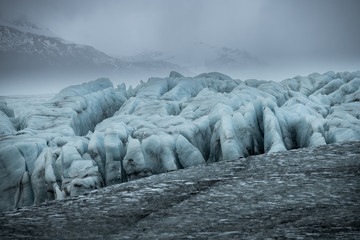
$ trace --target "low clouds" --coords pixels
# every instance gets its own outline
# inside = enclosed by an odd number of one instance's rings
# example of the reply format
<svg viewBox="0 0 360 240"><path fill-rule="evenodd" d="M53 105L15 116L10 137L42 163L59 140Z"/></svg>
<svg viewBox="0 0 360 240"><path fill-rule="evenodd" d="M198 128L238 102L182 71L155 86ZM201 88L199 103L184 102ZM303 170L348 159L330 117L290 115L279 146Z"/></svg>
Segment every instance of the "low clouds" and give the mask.
<svg viewBox="0 0 360 240"><path fill-rule="evenodd" d="M190 59L192 53L188 50L199 41L219 47L226 47L245 50L258 57L274 64L292 63L292 67L299 66L308 71L314 70L306 67L306 63L316 69L316 64L322 68L317 71L330 70L350 70L360 62L360 27L360 1L354 0L256 0L252 1L238 0L198 0L194 1L156 0L152 1L142 0L124 1L110 0L106 1L86 0L71 0L59 1L37 0L32 1L20 0L1 0L0 5L0 13L2 17L9 18L24 16L49 28L63 38L79 43L91 45L109 54L119 56L134 55L146 50L180 53L188 52Z"/></svg>

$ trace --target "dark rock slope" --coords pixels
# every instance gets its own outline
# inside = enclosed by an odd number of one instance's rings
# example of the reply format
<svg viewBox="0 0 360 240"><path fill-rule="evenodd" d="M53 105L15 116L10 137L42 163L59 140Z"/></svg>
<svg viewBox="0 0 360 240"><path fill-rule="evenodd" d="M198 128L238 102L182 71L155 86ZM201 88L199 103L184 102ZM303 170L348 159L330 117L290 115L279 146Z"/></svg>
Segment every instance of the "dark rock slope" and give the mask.
<svg viewBox="0 0 360 240"><path fill-rule="evenodd" d="M280 238L309 239L315 238L328 239L360 239L360 142L356 141L261 155L209 164L158 175L93 191L82 196L73 197L60 201L52 201L35 206L0 214L0 239L24 238L39 239L98 239L102 238L111 239L250 239Z"/></svg>

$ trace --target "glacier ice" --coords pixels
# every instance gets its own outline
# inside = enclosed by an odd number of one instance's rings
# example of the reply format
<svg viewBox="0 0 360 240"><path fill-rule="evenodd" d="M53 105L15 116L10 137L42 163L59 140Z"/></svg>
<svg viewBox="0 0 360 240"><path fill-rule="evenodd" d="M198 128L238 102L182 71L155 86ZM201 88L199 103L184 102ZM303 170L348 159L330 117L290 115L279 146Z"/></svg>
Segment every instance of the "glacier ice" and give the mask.
<svg viewBox="0 0 360 240"><path fill-rule="evenodd" d="M14 116L14 111L10 108L7 105L6 101L0 99L0 137L6 135L15 134L16 132L16 128Z"/></svg>
<svg viewBox="0 0 360 240"><path fill-rule="evenodd" d="M168 78L151 78L146 82L142 82L136 87L126 89L124 83L115 88L108 79L102 79L63 89L50 100L25 107L20 104L15 112L6 104L6 98L0 99L0 211L50 200L59 199L84 193L86 191L139 178L211 162L236 159L263 153L275 152L350 140L360 140L360 72L313 74L306 77L296 77L277 82L251 79L244 81L233 79L221 73L206 73L193 77L186 77L176 72L171 72Z"/></svg>

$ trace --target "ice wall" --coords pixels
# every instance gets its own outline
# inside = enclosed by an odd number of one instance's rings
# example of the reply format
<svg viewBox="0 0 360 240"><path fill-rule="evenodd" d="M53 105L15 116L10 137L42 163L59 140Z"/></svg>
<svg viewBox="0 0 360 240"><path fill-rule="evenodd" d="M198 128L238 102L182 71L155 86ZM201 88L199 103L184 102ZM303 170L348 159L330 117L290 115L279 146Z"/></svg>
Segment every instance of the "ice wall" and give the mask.
<svg viewBox="0 0 360 240"><path fill-rule="evenodd" d="M13 116L8 108L1 107L0 117L5 116L0 127L4 133L0 139L0 163L4 166L0 171L0 209L4 210L49 200L80 194L91 189L210 162L235 159L263 153L274 152L351 140L360 140L360 72L313 74L306 77L297 77L278 82L254 80L235 80L221 73L207 73L192 77L185 77L173 71L168 78L152 78L127 91L124 85L114 88L109 80L103 79L77 86L72 86L65 89L48 102L25 109L17 116Z"/></svg>
<svg viewBox="0 0 360 240"><path fill-rule="evenodd" d="M98 80L66 88L61 91L52 99L42 104L36 104L20 110L18 116L14 116L12 111L8 108L4 102L0 102L0 166L0 211L53 199L61 199L66 196L79 194L87 190L104 186L103 178L100 173L98 164L90 155L88 149L90 137L95 126L104 119L112 116L126 100L125 93L121 88L115 89L109 79L98 79Z"/></svg>

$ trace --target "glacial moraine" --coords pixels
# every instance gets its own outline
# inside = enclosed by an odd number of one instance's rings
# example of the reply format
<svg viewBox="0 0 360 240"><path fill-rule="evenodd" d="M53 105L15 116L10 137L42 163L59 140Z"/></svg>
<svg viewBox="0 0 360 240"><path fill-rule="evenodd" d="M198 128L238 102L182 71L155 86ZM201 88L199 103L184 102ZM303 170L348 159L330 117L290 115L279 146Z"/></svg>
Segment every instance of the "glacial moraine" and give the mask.
<svg viewBox="0 0 360 240"><path fill-rule="evenodd" d="M53 201L0 214L0 235L1 239L90 239L206 239L262 239L266 238L323 239L360 239L360 141L339 143L310 148L253 156L236 160L217 162L152 176L138 180L116 185L93 191L81 196L68 198L61 201Z"/></svg>

